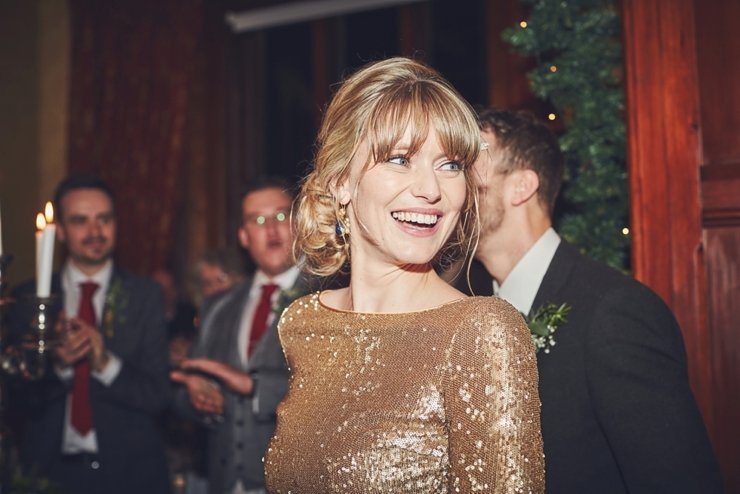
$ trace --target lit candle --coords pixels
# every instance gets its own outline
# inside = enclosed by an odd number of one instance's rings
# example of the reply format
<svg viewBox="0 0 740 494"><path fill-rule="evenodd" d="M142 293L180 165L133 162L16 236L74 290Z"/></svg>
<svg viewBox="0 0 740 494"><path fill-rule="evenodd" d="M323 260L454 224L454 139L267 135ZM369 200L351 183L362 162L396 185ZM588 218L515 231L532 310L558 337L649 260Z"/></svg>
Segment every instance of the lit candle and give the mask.
<svg viewBox="0 0 740 494"><path fill-rule="evenodd" d="M37 283L37 297L48 297L50 293L53 264L54 245L56 228L53 222L53 208L50 202L46 202L45 215L44 214L45 225L41 237L41 248L39 268Z"/></svg>
<svg viewBox="0 0 740 494"><path fill-rule="evenodd" d="M36 275L37 287L40 280L40 276L42 244L42 239L43 231L46 225L46 222L43 213L38 213L36 217L36 225L35 240L36 252L35 261Z"/></svg>

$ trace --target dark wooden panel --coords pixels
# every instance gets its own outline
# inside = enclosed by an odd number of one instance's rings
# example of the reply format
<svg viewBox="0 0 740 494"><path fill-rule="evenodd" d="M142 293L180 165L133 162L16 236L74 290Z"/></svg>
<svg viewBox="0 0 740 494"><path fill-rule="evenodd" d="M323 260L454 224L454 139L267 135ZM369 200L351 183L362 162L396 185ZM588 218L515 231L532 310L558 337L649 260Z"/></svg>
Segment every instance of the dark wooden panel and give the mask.
<svg viewBox="0 0 740 494"><path fill-rule="evenodd" d="M740 89L740 38L737 34L737 24L740 19L740 0L695 0L696 18L698 64L700 83L702 130L705 163L710 165L740 161Z"/></svg>
<svg viewBox="0 0 740 494"><path fill-rule="evenodd" d="M710 341L706 329L700 208L698 110L698 83L696 65L693 0L665 2L658 0L625 0L623 4L625 59L625 78L627 95L628 149L632 225L633 267L636 277L655 289L671 306L683 330L687 351L691 384L710 431L714 431L712 417Z"/></svg>
<svg viewBox="0 0 740 494"><path fill-rule="evenodd" d="M701 167L702 190L702 222L705 227L719 227L740 226L740 162L731 164L705 166Z"/></svg>
<svg viewBox="0 0 740 494"><path fill-rule="evenodd" d="M726 492L740 492L740 428L737 424L740 416L740 394L738 387L740 380L740 332L737 325L740 320L740 239L740 227L733 228L713 228L705 231L707 274L707 295L709 314L709 330L712 336L713 394L715 400L714 413L714 422L721 433L715 435L714 446L724 474Z"/></svg>

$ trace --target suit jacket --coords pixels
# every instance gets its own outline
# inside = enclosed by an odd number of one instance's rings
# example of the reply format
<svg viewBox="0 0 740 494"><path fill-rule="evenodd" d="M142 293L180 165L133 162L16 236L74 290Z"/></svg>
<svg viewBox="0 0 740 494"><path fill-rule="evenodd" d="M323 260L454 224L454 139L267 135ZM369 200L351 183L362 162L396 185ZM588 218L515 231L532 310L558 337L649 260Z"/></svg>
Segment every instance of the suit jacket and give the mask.
<svg viewBox="0 0 740 494"><path fill-rule="evenodd" d="M539 389L542 405L541 420L545 456L547 493L701 493L721 492L720 474L703 423L688 383L685 352L680 330L671 312L658 296L637 281L582 255L564 240L558 248L535 297L533 309L549 303L570 305L568 319L554 334L556 344L549 353L538 352ZM491 293L491 277L477 261L471 269L471 282L477 295L486 289Z"/></svg>
<svg viewBox="0 0 740 494"><path fill-rule="evenodd" d="M278 316L265 332L245 367L241 361L242 348L237 344L243 310L248 300L251 283L248 279L224 293L206 301L202 310L200 335L191 353L193 358L203 357L219 361L249 373L255 382L253 394L247 396L234 393L225 387L221 389L225 399L223 421L209 423L208 461L209 492L216 494L228 493L238 478L247 489L264 488L264 478L262 458L274 431L276 420L276 408L287 392L288 371L277 333ZM177 390L176 407L187 416L202 419L190 404L186 389L182 387ZM309 292L309 283L300 275L291 291L291 300Z"/></svg>
<svg viewBox="0 0 740 494"><path fill-rule="evenodd" d="M103 314L112 313L112 320L98 324L104 339L106 348L121 359L122 365L119 373L109 387L91 376L89 389L93 420L98 444L98 460L100 464L101 492L127 494L132 492L157 494L169 492L170 486L164 450L156 418L167 406L170 398L167 340L160 288L151 281L120 270L114 270L107 295L116 287L115 301L107 296ZM21 444L21 461L30 472L46 476L60 466L62 437L65 408L71 384L62 382L50 366L39 382L18 383L10 405L23 408L21 414L25 419ZM35 284L27 283L14 291L17 301L9 315L11 331L16 338L28 330L33 311L28 295L35 293ZM59 277L55 276L52 283L52 294L62 294ZM63 307L63 300L59 296L55 302L57 311Z"/></svg>

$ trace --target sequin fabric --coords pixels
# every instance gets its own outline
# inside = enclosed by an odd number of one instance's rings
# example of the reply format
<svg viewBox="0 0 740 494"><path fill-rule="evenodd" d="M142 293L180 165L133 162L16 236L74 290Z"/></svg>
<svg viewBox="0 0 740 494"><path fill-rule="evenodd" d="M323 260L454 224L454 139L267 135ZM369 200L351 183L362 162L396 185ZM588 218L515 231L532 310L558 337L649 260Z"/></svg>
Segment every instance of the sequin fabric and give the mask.
<svg viewBox="0 0 740 494"><path fill-rule="evenodd" d="M427 310L398 314L341 312L322 305L316 293L297 300L281 316L279 332L291 374L288 395L278 409L277 428L264 459L268 491L272 493L494 493L544 492L544 469L535 355L529 332L521 316L507 303L494 297L472 297Z"/></svg>

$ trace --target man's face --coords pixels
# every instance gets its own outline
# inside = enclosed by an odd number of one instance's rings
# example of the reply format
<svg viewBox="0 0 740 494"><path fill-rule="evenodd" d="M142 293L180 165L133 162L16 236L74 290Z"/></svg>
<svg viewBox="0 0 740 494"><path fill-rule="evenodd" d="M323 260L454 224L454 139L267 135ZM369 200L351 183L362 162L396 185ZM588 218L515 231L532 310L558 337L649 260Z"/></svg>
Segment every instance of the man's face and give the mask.
<svg viewBox="0 0 740 494"><path fill-rule="evenodd" d="M287 270L293 265L292 254L293 233L290 218L292 199L287 193L277 188L268 188L249 193L242 201L242 225L239 230L239 239L242 246L248 250L257 267L270 276L275 276Z"/></svg>
<svg viewBox="0 0 740 494"><path fill-rule="evenodd" d="M198 267L198 280L203 297L209 297L226 290L232 286L236 282L231 276L224 272L220 266L204 262Z"/></svg>
<svg viewBox="0 0 740 494"><path fill-rule="evenodd" d="M501 158L501 154L496 148L496 139L494 133L487 131L481 131L481 137L488 145L488 149L482 150L474 166L474 173L479 192L479 206L481 226L481 236L493 233L499 228L503 220L505 212L504 191L504 183L507 177L506 170Z"/></svg>
<svg viewBox="0 0 740 494"><path fill-rule="evenodd" d="M57 231L59 240L66 245L70 261L83 271L94 270L102 266L111 256L115 246L116 226L112 202L104 192L96 189L76 189L65 194L61 199L61 216Z"/></svg>

